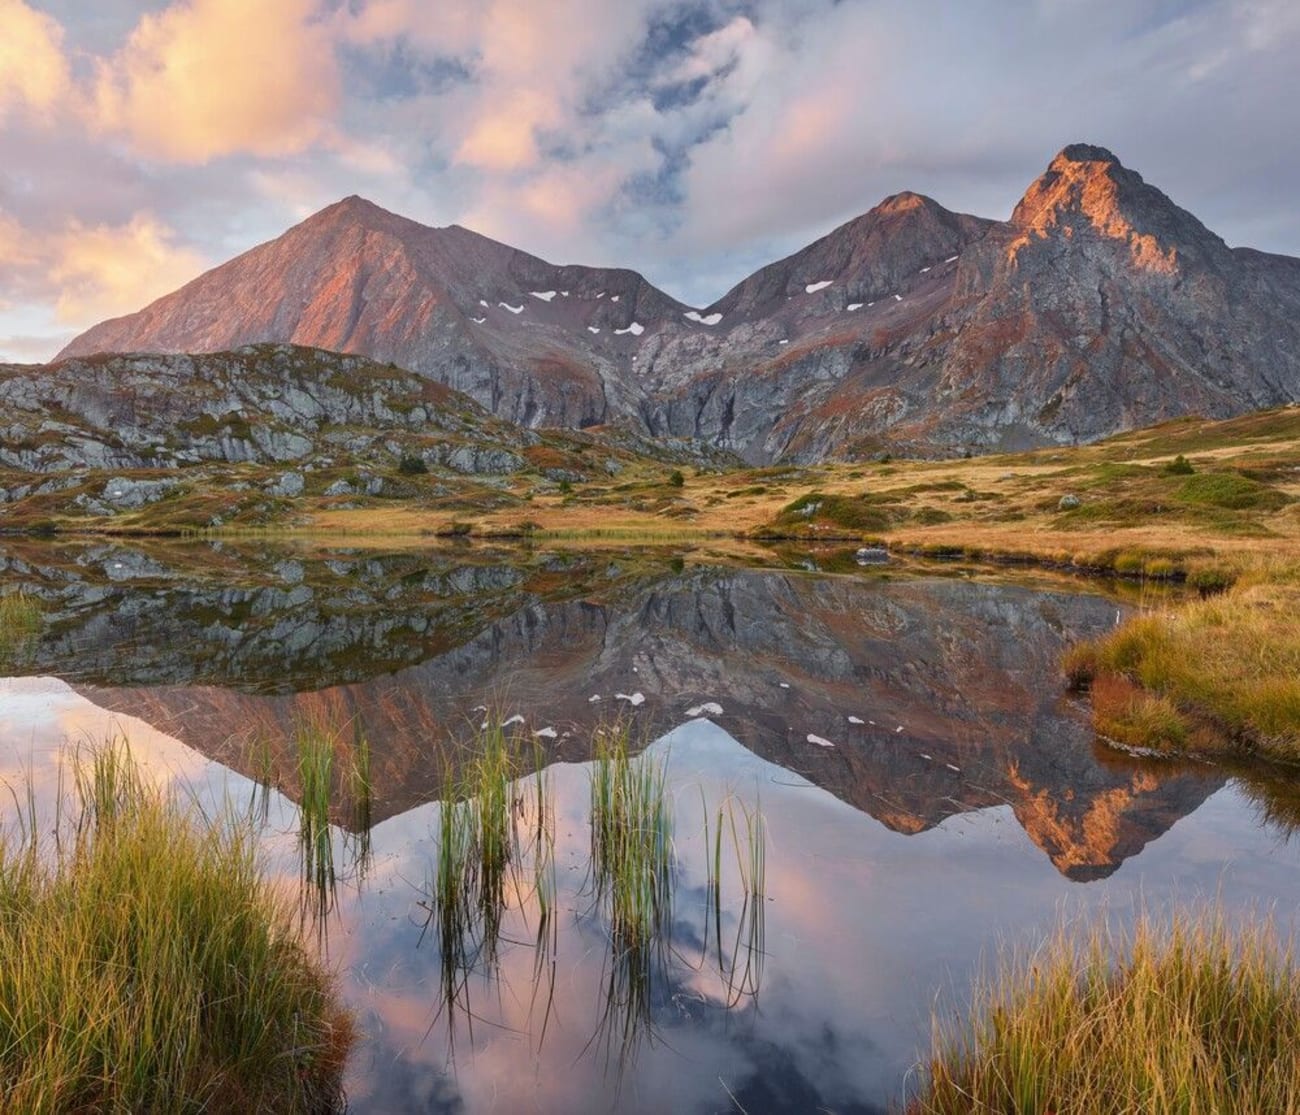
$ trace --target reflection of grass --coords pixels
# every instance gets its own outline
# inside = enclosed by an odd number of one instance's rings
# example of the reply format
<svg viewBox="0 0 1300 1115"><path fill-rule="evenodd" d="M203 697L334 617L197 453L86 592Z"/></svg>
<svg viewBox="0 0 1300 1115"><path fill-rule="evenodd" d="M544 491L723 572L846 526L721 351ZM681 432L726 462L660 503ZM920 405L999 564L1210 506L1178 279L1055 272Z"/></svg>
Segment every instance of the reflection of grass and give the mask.
<svg viewBox="0 0 1300 1115"><path fill-rule="evenodd" d="M711 839L707 808L705 812L706 889L707 901L704 934L707 946L710 918L713 923L717 963L727 991L727 1006L732 1007L745 997L757 997L761 981L765 946L766 859L766 823L760 808L751 810L731 796L717 810ZM730 951L724 949L722 927L723 837L728 831L735 856L743 898ZM741 812L742 826L736 824L736 808Z"/></svg>
<svg viewBox="0 0 1300 1115"><path fill-rule="evenodd" d="M1295 1070L1296 1049L1300 1047L1300 978L1289 952L1278 949L1266 925L1252 924L1232 932L1218 912L1210 910L1167 924L1144 918L1132 933L1115 936L1103 925L1094 926L1080 943L1063 929L1044 948L1019 963L1004 963L996 980L977 989L974 1024L960 1032L939 1030L926 1089L909 1110L915 1113L1050 1111L1058 1115L1229 1111L1252 1115L1300 1110L1300 1075Z"/></svg>
<svg viewBox="0 0 1300 1115"><path fill-rule="evenodd" d="M23 590L19 590L0 596L0 664L16 655L35 635L40 629L42 614L40 605Z"/></svg>
<svg viewBox="0 0 1300 1115"><path fill-rule="evenodd" d="M293 930L292 912L258 874L255 838L247 824L230 819L198 824L173 800L142 781L124 747L115 745L77 756L74 778L81 797L72 835L50 859L31 842L0 843L0 1086L6 1111L332 1110L339 1105L338 1077L351 1037L350 1022L336 1003L326 974L308 955Z"/></svg>
<svg viewBox="0 0 1300 1115"><path fill-rule="evenodd" d="M1137 616L1101 640L1074 648L1066 657L1066 670L1076 684L1093 686L1096 723L1102 733L1130 745L1178 750L1255 750L1268 757L1300 762L1300 624L1296 623L1300 594L1294 570L1282 567L1247 570L1227 593L1187 604L1174 611Z"/></svg>
<svg viewBox="0 0 1300 1115"><path fill-rule="evenodd" d="M429 884L427 929L435 931L441 965L441 1012L446 1011L450 1022L458 1007L472 1020L466 995L471 971L495 965L502 923L511 890L508 884L526 857L532 860L532 890L517 884L515 892L534 896L538 909L537 944L537 978L542 980L548 956L553 961L555 884L553 862L553 809L550 803L550 781L540 768L545 755L534 748L534 779L529 793L520 792L521 765L500 718L494 716L480 729L472 745L472 754L459 777L448 775L435 834L437 850ZM520 839L520 826L525 829L528 839Z"/></svg>

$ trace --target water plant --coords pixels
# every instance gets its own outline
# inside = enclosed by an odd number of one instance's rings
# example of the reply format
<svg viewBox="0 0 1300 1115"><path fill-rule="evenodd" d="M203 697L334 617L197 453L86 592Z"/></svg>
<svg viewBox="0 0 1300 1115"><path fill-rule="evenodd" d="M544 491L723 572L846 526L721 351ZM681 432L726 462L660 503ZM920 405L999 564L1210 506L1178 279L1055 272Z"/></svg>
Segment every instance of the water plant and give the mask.
<svg viewBox="0 0 1300 1115"><path fill-rule="evenodd" d="M6 1110L29 1112L163 1110L326 1112L341 1109L340 1073L352 1036L351 1021L336 1000L329 975L304 947L285 897L260 876L254 831L246 818L199 819L181 803L141 777L124 742L118 741L73 756L75 799L65 815L68 831L54 849L39 847L33 835L0 838L0 1087Z"/></svg>
<svg viewBox="0 0 1300 1115"><path fill-rule="evenodd" d="M630 756L628 723L621 721L597 730L593 743L595 754L590 784L592 874L597 905L607 920L610 946L606 961L602 1014L592 1041L599 1039L620 1067L628 1061L642 1037L650 1032L657 972L665 972L670 958L673 884L672 815L666 788L666 764L662 759L645 754Z"/></svg>
<svg viewBox="0 0 1300 1115"><path fill-rule="evenodd" d="M730 794L717 808L712 829L705 809L706 890L705 941L709 941L709 927L712 922L716 963L726 991L726 1004L729 1009L745 998L758 996L765 953L766 852L766 822L760 807L751 808ZM724 836L729 833L741 892L741 904L730 949L724 948L722 891ZM741 818L739 825L735 817L738 810Z"/></svg>
<svg viewBox="0 0 1300 1115"><path fill-rule="evenodd" d="M489 715L467 748L458 773L449 763L435 833L436 854L430 876L425 931L433 930L441 961L439 1014L453 1018L459 1010L473 1026L467 995L469 978L475 970L490 972L495 964L503 919L511 897L533 895L538 909L536 974L539 980L547 973L547 956L553 959L555 885L553 859L553 816L549 780L542 769L544 757L538 745L533 745L534 771L526 788L517 743L500 716ZM530 860L532 876L531 889L524 882Z"/></svg>
<svg viewBox="0 0 1300 1115"><path fill-rule="evenodd" d="M1300 976L1290 947L1279 944L1268 923L1259 919L1232 926L1217 908L1204 907L1158 919L1143 914L1131 931L1118 931L1101 921L1074 935L1064 924L1048 942L1028 956L1004 955L997 974L976 987L973 1021L966 1025L938 1024L925 1087L908 1109L913 1115L944 1115L982 1111L1054 1112L1061 1115L1230 1111L1250 1115L1300 1110L1300 1075L1295 1072L1295 1051L1300 1040Z"/></svg>
<svg viewBox="0 0 1300 1115"><path fill-rule="evenodd" d="M333 732L320 720L300 720L296 725L294 739L299 787L299 841L302 869L304 902L311 898L311 910L321 925L332 907L336 882L333 840L330 819L336 744Z"/></svg>
<svg viewBox="0 0 1300 1115"><path fill-rule="evenodd" d="M597 897L607 901L611 932L617 948L637 950L667 931L671 921L672 823L670 804L666 789L666 763L644 754L633 758L629 752L629 726L621 721L599 732L594 739L595 758L591 778L591 855Z"/></svg>

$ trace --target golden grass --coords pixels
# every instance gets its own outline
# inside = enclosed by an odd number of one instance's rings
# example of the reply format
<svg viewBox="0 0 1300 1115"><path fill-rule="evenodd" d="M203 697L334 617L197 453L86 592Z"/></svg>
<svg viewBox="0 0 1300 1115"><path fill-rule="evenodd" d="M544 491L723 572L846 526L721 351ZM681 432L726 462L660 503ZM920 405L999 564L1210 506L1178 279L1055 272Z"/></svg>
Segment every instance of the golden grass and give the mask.
<svg viewBox="0 0 1300 1115"><path fill-rule="evenodd" d="M1119 552L1137 554L1138 562L1127 575L1182 576L1209 562L1257 557L1300 542L1300 504L1285 501L1300 498L1300 411L1280 410L1221 423L1187 420L1169 423L1088 446L1046 449L1022 454L944 461L901 460L775 467L690 475L680 489L664 485L662 476L633 469L617 483L576 484L572 494L519 490L523 503L513 507L442 511L389 502L345 511L303 505L296 535L429 537L455 520L469 523L475 537L508 536L531 523L530 543L578 542L593 546L624 542L700 544L742 539L781 522L783 509L814 491L845 507L865 499L862 526L847 533L885 539L896 551L962 550L972 557L1021 559L1113 570ZM1178 453L1188 456L1194 475L1171 475L1166 468ZM1065 494L1081 495L1083 507L1064 515L1058 503ZM1227 491L1227 506L1215 501ZM1267 474L1267 484L1250 477Z"/></svg>
<svg viewBox="0 0 1300 1115"><path fill-rule="evenodd" d="M1232 927L1216 909L1200 909L1159 921L1144 915L1132 932L1116 932L1100 921L1080 937L1062 926L1053 938L1030 955L1004 956L996 975L976 988L973 1022L960 1028L939 1023L924 1089L907 1109L913 1115L1025 1112L1058 1115L1111 1115L1234 1112L1238 1115L1280 1115L1300 1111L1300 1072L1296 1072L1296 1051L1300 1046L1300 978L1290 946L1279 945L1269 924L1259 920Z"/></svg>
<svg viewBox="0 0 1300 1115"><path fill-rule="evenodd" d="M299 938L292 907L260 876L255 837L248 823L232 819L196 823L176 801L141 780L124 748L114 745L78 760L76 779L81 802L57 851L39 848L29 828L16 842L0 840L0 1092L5 1110L34 1113L80 1111L328 1112L341 1108L340 1075L352 1035L351 1020L336 1001L330 979Z"/></svg>
<svg viewBox="0 0 1300 1115"><path fill-rule="evenodd" d="M1072 649L1066 656L1066 670L1076 684L1092 686L1095 722L1099 732L1126 745L1166 750L1248 751L1270 758L1300 763L1300 574L1294 566L1279 563L1243 568L1237 583L1224 594L1193 601L1174 610L1138 615L1102 639Z"/></svg>

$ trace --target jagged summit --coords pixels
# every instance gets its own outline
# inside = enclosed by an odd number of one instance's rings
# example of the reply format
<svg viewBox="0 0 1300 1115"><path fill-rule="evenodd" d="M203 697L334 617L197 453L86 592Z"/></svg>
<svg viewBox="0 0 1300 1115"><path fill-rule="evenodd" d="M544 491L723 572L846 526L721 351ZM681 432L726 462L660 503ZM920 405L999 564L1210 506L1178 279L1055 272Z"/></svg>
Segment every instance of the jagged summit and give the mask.
<svg viewBox="0 0 1300 1115"><path fill-rule="evenodd" d="M1079 142L1066 145L1052 161L1052 166L1061 161L1078 163L1091 162L1105 163L1120 166L1120 160L1108 149L1102 146Z"/></svg>
<svg viewBox="0 0 1300 1115"><path fill-rule="evenodd" d="M757 271L704 309L688 308L631 270L554 264L459 226L431 229L353 194L132 315L96 325L66 347L62 357L105 351L209 352L269 341L308 345L390 361L465 392L499 416L530 426L623 422L649 434L697 437L756 462L893 452L943 453L1079 442L1188 412L1223 417L1300 398L1300 261L1227 246L1220 238L1102 146L1077 142L1064 147L1028 187L1008 222L956 213L920 193L900 191L805 247Z"/></svg>
<svg viewBox="0 0 1300 1115"><path fill-rule="evenodd" d="M1017 243L1016 251L1034 237L1046 238L1059 234L1088 233L1124 245L1134 267L1143 272L1175 275L1184 264L1212 265L1228 247L1191 214L1177 206L1163 192L1145 182L1140 174L1127 168L1106 148L1076 143L1063 149L1052 161L1045 173L1031 185L1013 212L1010 222L1025 234Z"/></svg>

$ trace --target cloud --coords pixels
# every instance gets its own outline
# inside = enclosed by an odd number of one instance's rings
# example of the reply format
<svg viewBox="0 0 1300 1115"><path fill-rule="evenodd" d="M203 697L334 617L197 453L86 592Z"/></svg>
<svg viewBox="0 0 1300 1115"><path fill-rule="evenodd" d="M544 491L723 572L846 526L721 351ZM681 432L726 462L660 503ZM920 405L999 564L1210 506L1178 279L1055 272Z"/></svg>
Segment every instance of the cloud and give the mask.
<svg viewBox="0 0 1300 1115"><path fill-rule="evenodd" d="M0 0L0 83L0 122L10 111L25 110L40 114L47 114L64 98L70 87L69 67L62 48L63 30L54 19L31 8L21 0Z"/></svg>
<svg viewBox="0 0 1300 1115"><path fill-rule="evenodd" d="M94 91L93 118L103 127L126 134L141 153L152 157L195 164L239 152L267 156L290 156L329 136L340 93L336 59L327 24L316 19L313 0L278 0L273 5L256 0L189 0L142 17L119 52L99 62Z"/></svg>
<svg viewBox="0 0 1300 1115"><path fill-rule="evenodd" d="M55 291L55 315L61 323L79 324L131 312L197 276L206 264L198 254L175 244L173 232L149 214L140 213L123 226L85 226L72 219L55 245L54 255L48 262L48 279Z"/></svg>

